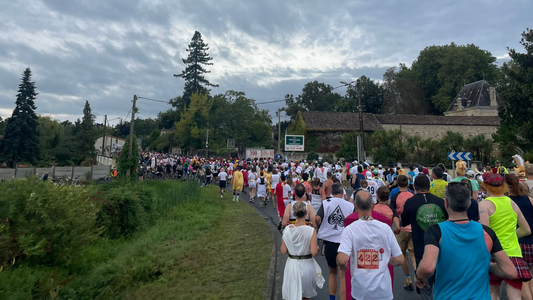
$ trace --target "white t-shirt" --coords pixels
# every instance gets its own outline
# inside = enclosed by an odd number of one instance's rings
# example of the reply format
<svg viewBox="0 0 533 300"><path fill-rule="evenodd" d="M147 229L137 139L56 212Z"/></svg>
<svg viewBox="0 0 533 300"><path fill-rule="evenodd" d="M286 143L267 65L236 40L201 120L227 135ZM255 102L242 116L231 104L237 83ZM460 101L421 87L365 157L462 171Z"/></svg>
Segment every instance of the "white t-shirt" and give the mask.
<svg viewBox="0 0 533 300"><path fill-rule="evenodd" d="M220 181L226 181L227 179L228 174L224 171L225 172L220 172L218 175L220 179Z"/></svg>
<svg viewBox="0 0 533 300"><path fill-rule="evenodd" d="M353 166L350 170L350 174L353 175L357 174L358 173L357 166Z"/></svg>
<svg viewBox="0 0 533 300"><path fill-rule="evenodd" d="M275 188L279 182L280 180L280 175L278 174L273 174L271 177L271 186L274 190Z"/></svg>
<svg viewBox="0 0 533 300"><path fill-rule="evenodd" d="M391 280L388 265L391 256L396 257L402 254L401 250L393 233L390 227L386 224L376 220L365 221L363 220L358 220L346 227L342 233L341 242L338 251L350 256L351 280L351 284L352 288L351 295L354 299L369 300L384 300L393 299Z"/></svg>
<svg viewBox="0 0 533 300"><path fill-rule="evenodd" d="M291 194L292 189L291 189L290 185L286 184L283 187L283 198L285 199L289 199L289 200L292 198L287 195Z"/></svg>
<svg viewBox="0 0 533 300"><path fill-rule="evenodd" d="M377 191L379 187L377 181L379 180L371 179L367 179L368 185L367 190L372 196L374 203L377 203Z"/></svg>

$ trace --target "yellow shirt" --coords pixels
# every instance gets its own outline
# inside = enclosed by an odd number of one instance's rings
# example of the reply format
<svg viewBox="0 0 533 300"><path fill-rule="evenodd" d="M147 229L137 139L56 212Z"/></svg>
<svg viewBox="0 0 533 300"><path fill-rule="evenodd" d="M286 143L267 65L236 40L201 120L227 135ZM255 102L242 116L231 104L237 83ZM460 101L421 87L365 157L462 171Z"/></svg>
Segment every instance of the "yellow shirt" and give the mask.
<svg viewBox="0 0 533 300"><path fill-rule="evenodd" d="M442 179L435 179L435 180L431 182L429 192L434 195L440 198L444 199L445 195L445 190L448 185L448 182L447 182Z"/></svg>

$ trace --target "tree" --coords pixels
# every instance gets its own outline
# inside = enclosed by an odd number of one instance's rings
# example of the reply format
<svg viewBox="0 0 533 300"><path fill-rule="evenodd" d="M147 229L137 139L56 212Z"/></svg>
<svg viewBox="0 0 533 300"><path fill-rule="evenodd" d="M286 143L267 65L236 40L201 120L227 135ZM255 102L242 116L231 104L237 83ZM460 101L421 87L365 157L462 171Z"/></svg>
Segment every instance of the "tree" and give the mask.
<svg viewBox="0 0 533 300"><path fill-rule="evenodd" d="M398 78L409 80L416 83L422 88L425 100L431 113L436 114L441 114L445 112L457 94L465 83L469 83L484 79L490 82L496 82L499 77L499 72L495 63L496 59L491 53L472 44L464 46L460 45L459 46L452 42L450 45L438 46L430 46L421 51L418 57L412 64L411 68L402 68L398 74Z"/></svg>
<svg viewBox="0 0 533 300"><path fill-rule="evenodd" d="M407 154L405 142L401 130L380 130L373 133L370 139L367 139L368 143L369 154L377 161L383 163L390 164L401 161L405 158Z"/></svg>
<svg viewBox="0 0 533 300"><path fill-rule="evenodd" d="M0 119L0 135L3 135L7 124L7 120L2 118L1 116Z"/></svg>
<svg viewBox="0 0 533 300"><path fill-rule="evenodd" d="M174 134L179 146L183 148L196 149L203 148L201 143L205 141L207 123L209 119L209 111L212 105L208 98L207 93L203 94L193 93L190 99L190 104L188 110L182 112L181 115L180 121L175 124L175 129Z"/></svg>
<svg viewBox="0 0 533 300"><path fill-rule="evenodd" d="M381 113L396 114L418 114L422 115L430 113L424 98L423 92L420 86L415 82L408 79L398 78L398 72L396 67L389 67L383 76L382 91L383 89L383 101L381 109ZM400 68L404 68L406 67L400 64Z"/></svg>
<svg viewBox="0 0 533 300"><path fill-rule="evenodd" d="M94 164L95 160L95 150L94 146L96 134L94 123L95 116L91 113L92 111L90 105L88 101L86 101L83 111L83 117L79 129L77 133L77 148L80 159L86 161L86 164L90 165Z"/></svg>
<svg viewBox="0 0 533 300"><path fill-rule="evenodd" d="M352 161L358 159L357 146L357 140L359 136L359 131L355 130L343 135L339 148L335 155L339 158L343 158L347 161Z"/></svg>
<svg viewBox="0 0 533 300"><path fill-rule="evenodd" d="M338 103L342 101L342 97L337 93L333 92L333 87L330 85L325 83L321 83L315 80L311 82L306 83L302 90L302 93L295 98L291 95L285 95L286 107L286 111L287 115L294 119L299 111L335 111Z"/></svg>
<svg viewBox="0 0 533 300"><path fill-rule="evenodd" d="M184 79L185 83L183 97L183 102L187 107L193 93L202 94L208 94L209 90L208 87L218 87L218 85L210 83L205 77L204 74L211 72L204 68L204 66L213 65L212 60L207 51L209 50L208 44L204 43L201 33L196 30L186 50L189 53L187 59L181 59L186 66L185 70L183 70L181 74L175 74L174 77L179 77Z"/></svg>
<svg viewBox="0 0 533 300"><path fill-rule="evenodd" d="M35 112L36 108L34 100L38 94L35 91L35 83L31 81L31 72L30 68L26 68L23 73L22 82L19 86L16 102L16 106L11 117L7 121L4 138L0 142L0 153L6 163L15 168L18 162L24 161L36 164L39 158L39 135L37 129L37 122L38 118Z"/></svg>
<svg viewBox="0 0 533 300"><path fill-rule="evenodd" d="M55 148L58 147L61 141L62 129L62 125L57 121L48 116L40 116L38 120L39 144L39 148L41 156L41 161L40 165L48 165L53 162L54 152Z"/></svg>
<svg viewBox="0 0 533 300"><path fill-rule="evenodd" d="M288 128L288 132L289 134L304 135L306 134L305 123L301 115L301 113L302 112L298 111L296 118L292 123L290 127Z"/></svg>
<svg viewBox="0 0 533 300"><path fill-rule="evenodd" d="M495 141L501 145L502 150L502 154L515 154L516 147L525 152L533 151L533 121L531 118L533 111L533 29L527 29L522 35L520 43L525 48L525 53L520 53L513 49L508 49L511 61L504 64L502 68L503 76L499 94L505 102L505 106L499 109L499 115L501 119L501 123L497 133L493 136Z"/></svg>
<svg viewBox="0 0 533 300"><path fill-rule="evenodd" d="M340 111L358 111L358 101L357 92L360 88L361 98L361 103L363 107L364 111L371 113L377 114L381 113L381 109L383 101L383 91L381 86L377 83L367 77L363 75L358 79L356 84L349 85L347 89L345 98L348 106Z"/></svg>
<svg viewBox="0 0 533 300"><path fill-rule="evenodd" d="M117 168L118 176L122 178L126 178L127 170L131 171L128 180L134 180L138 179L138 175L137 170L139 163L139 154L137 142L137 138L134 134L133 139L132 155L128 159L129 152L129 148L130 140L129 136L127 137L123 147L123 149L117 159Z"/></svg>

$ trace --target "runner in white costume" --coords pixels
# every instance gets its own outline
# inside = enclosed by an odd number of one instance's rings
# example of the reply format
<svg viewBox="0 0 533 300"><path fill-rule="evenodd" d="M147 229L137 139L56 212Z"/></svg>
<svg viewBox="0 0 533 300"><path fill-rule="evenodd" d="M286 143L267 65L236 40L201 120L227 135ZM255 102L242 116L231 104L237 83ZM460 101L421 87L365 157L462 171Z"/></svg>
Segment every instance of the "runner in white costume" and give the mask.
<svg viewBox="0 0 533 300"><path fill-rule="evenodd" d="M254 203L256 194L257 188L257 181L256 183L257 175L252 168L248 173L248 183L250 195L250 202Z"/></svg>

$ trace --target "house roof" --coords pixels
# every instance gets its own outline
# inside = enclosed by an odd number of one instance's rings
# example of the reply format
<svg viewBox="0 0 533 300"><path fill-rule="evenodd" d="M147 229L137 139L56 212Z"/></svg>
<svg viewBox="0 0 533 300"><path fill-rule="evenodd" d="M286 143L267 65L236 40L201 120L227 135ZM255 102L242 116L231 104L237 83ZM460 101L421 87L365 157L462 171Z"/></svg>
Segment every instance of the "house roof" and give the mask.
<svg viewBox="0 0 533 300"><path fill-rule="evenodd" d="M316 131L346 131L359 130L359 113L337 112L302 112L301 114L307 130ZM381 125L376 118L374 114L364 113L363 118L364 123L363 126L365 131L374 131L382 129Z"/></svg>
<svg viewBox="0 0 533 300"><path fill-rule="evenodd" d="M496 116L495 117L489 116L448 116L426 115L396 114L378 114L374 117L382 124L391 124L414 125L452 125L475 126L500 126L500 118Z"/></svg>
<svg viewBox="0 0 533 300"><path fill-rule="evenodd" d="M487 81L481 80L466 85L461 89L453 101L450 105L447 111L452 111L456 110L457 104L457 99L461 99L462 107L463 109L467 108L478 107L489 107L491 106L489 89L490 85ZM496 99L498 106L503 106L503 102L496 92Z"/></svg>

